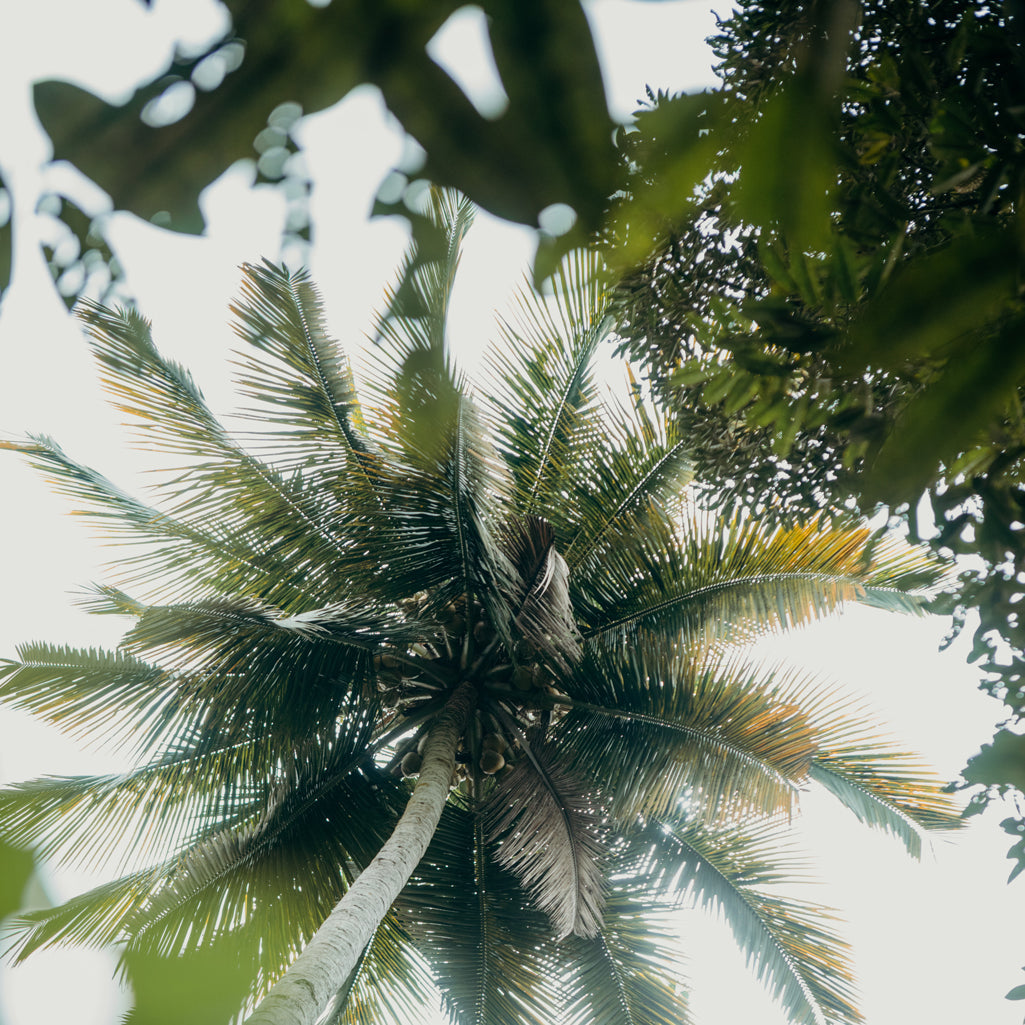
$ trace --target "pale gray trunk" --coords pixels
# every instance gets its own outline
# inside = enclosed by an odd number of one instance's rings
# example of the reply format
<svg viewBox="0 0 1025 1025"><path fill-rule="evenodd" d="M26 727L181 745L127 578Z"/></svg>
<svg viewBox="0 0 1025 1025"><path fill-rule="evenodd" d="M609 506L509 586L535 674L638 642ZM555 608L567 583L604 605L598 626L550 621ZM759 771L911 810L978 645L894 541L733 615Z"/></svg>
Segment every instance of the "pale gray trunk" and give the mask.
<svg viewBox="0 0 1025 1025"><path fill-rule="evenodd" d="M342 987L383 917L408 880L430 843L448 796L456 746L474 702L476 690L466 682L457 689L431 729L418 781L404 812L391 835L372 862L362 872L287 972L272 988L247 1021L247 1025L313 1025L334 994Z"/></svg>

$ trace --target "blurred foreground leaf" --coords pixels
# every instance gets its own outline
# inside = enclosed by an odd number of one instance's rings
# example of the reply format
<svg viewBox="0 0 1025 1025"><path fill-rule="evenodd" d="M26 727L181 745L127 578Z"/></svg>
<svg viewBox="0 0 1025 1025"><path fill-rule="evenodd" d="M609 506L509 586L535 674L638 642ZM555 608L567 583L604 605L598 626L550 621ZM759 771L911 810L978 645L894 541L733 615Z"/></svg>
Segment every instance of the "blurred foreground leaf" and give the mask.
<svg viewBox="0 0 1025 1025"><path fill-rule="evenodd" d="M22 907L23 892L32 874L34 861L30 852L0 841L0 920Z"/></svg>
<svg viewBox="0 0 1025 1025"><path fill-rule="evenodd" d="M415 171L435 183L453 185L487 210L510 220L536 226L539 213L551 204L566 203L575 209L584 231L596 230L618 169L601 74L591 34L581 4L562 0L487 0L483 3L494 56L509 103L494 119L482 115L445 71L427 54L427 44L462 4L454 0L428 0L412 5L395 0L342 0L323 6L277 0L256 3L228 0L234 26L228 35L195 57L177 59L165 74L142 88L123 106L114 106L66 82L41 82L35 88L36 109L54 144L55 159L67 159L110 194L115 206L186 232L202 231L199 192L237 161L248 157L269 181L287 171L291 128L300 113L309 114L333 105L360 83L376 84L392 112L426 151L424 166ZM404 212L400 196L392 212Z"/></svg>
<svg viewBox="0 0 1025 1025"><path fill-rule="evenodd" d="M180 1025L187 1022L191 1025L226 1025L238 1013L250 988L251 981L242 970L229 945L223 945L227 949L206 950L199 954L168 958L136 952L128 952L123 959L134 994L134 1005L126 1020L129 1025Z"/></svg>

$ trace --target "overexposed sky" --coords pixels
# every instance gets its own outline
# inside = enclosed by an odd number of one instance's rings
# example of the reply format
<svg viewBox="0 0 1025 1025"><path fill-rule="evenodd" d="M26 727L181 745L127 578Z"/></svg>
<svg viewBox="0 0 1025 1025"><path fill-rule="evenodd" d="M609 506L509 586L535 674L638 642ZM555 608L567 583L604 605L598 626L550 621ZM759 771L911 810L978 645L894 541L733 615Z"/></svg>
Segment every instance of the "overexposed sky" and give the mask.
<svg viewBox="0 0 1025 1025"><path fill-rule="evenodd" d="M46 224L32 213L41 188L59 180L85 198L93 192L69 170L39 172L47 141L33 129L27 82L34 76L65 74L113 99L124 97L137 80L156 71L174 33L198 39L216 30L220 15L209 0L156 0L150 13L133 0L39 0L19 13L21 29L0 39L0 167L12 188L18 215L16 279L0 310L0 433L49 432L71 453L119 480L132 479L146 461L126 446L115 415L103 403L82 339L50 286L37 237ZM1018 1025L1022 1011L1001 999L1025 958L1019 930L1025 908L1025 880L1005 888L1007 840L993 814L914 864L886 837L868 835L850 816L812 795L804 825L833 884L822 899L841 906L851 923L869 1025L963 1025L967 1021ZM249 189L243 167L206 192L207 238L171 237L125 214L112 215L108 230L142 310L152 320L161 349L190 366L215 408L231 407L227 310L242 261L277 256L284 207L272 189ZM944 626L936 621L895 619L869 610L855 610L843 619L799 632L773 648L773 657L791 656L869 696L909 746L919 749L948 777L991 735L1000 707L978 693L962 647L939 657L935 648ZM403 138L373 89L361 87L337 108L306 119L301 133L315 187L311 203L317 240L310 260L335 334L354 352L406 243L401 224L366 219L374 189L400 154ZM0 658L20 640L36 639L111 646L121 627L112 618L83 616L68 595L102 575L101 562L113 554L92 544L88 530L12 455L0 459ZM590 5L614 115L626 118L647 84L676 91L712 84L711 56L700 42L715 26L705 0L656 3L598 0ZM453 345L468 365L492 334L493 311L502 309L528 265L533 243L530 233L481 214L467 242L450 321ZM109 959L92 960L76 970L73 953L43 954L16 973L0 973L0 1010L12 1025L45 1025L72 1015L80 1025L108 1025L120 999L108 984ZM737 952L705 931L693 961L695 1011L706 1025L772 1024L780 1018L745 972ZM0 711L0 779L121 768L115 758L60 742L23 716ZM458 80L487 107L493 72L472 11L440 37L431 53L440 63L456 62ZM54 875L53 892L64 898L90 882L84 876Z"/></svg>

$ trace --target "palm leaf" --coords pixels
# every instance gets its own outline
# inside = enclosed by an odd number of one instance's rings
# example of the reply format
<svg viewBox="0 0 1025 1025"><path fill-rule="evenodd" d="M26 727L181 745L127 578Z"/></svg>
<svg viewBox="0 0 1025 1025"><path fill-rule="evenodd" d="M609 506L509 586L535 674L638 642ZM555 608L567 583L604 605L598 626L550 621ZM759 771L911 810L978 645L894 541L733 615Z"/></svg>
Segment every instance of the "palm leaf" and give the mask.
<svg viewBox="0 0 1025 1025"><path fill-rule="evenodd" d="M598 347L611 327L606 315L608 301L602 289L595 256L577 251L568 263L561 264L554 277L552 297L543 297L527 286L519 296L519 320L503 324L503 343L488 351L492 423L498 445L513 474L520 511L543 516L554 524L560 546L572 536L575 511L566 497L586 475L586 467L578 464L576 457L581 450L593 451L595 440L602 436L602 409L594 383L593 363Z"/></svg>
<svg viewBox="0 0 1025 1025"><path fill-rule="evenodd" d="M846 715L834 702L818 724L817 751L810 772L811 778L828 790L864 824L891 833L903 843L911 856L920 859L928 831L957 829L965 824L961 805L951 794L947 783L885 736L875 718L862 705Z"/></svg>
<svg viewBox="0 0 1025 1025"><path fill-rule="evenodd" d="M144 858L164 857L169 851L182 851L213 827L221 830L239 825L259 814L267 803L267 782L281 777L282 746L269 730L246 744L225 743L214 730L197 729L188 734L182 726L177 737L146 764L117 775L48 777L15 784L0 792L0 832L32 845L43 858L94 868L115 862L121 871ZM331 736L306 742L315 750L342 743L357 746L367 741L372 720L353 707L331 731ZM343 764L334 775L348 771Z"/></svg>
<svg viewBox="0 0 1025 1025"><path fill-rule="evenodd" d="M575 604L584 622L584 637L646 629L682 633L700 642L749 640L763 633L804 623L837 610L845 602L854 601L906 612L924 612L925 592L906 593L904 589L933 587L944 575L936 563L896 538L878 541L866 527L821 530L813 526L780 527L769 531L753 520L716 528L708 517L692 511L675 529L668 521L606 549L600 562L586 568L576 583Z"/></svg>
<svg viewBox="0 0 1025 1025"><path fill-rule="evenodd" d="M515 589L508 597L515 633L557 669L566 670L581 658L580 642L569 594L568 582L569 574L568 566L555 547L554 531L549 523L537 517L526 517L509 523L506 533L506 544L510 562L516 568Z"/></svg>
<svg viewBox="0 0 1025 1025"><path fill-rule="evenodd" d="M588 1025L597 1021L605 1025L689 1025L693 1021L687 1009L688 984L682 972L679 931L672 912L652 901L647 881L634 864L624 864L621 859L604 911L602 928L596 937L586 940L577 938L559 947L566 1002L559 1019L565 1025Z"/></svg>
<svg viewBox="0 0 1025 1025"><path fill-rule="evenodd" d="M817 748L815 730L803 710L826 696L822 687L789 672L767 672L735 657L708 654L697 658L642 639L627 652L593 650L576 675L565 684L575 697L568 701L571 711L557 726L558 741L570 750L574 771L592 776L611 797L610 812L620 822L630 822L638 816L677 814L684 806L694 815L710 821L757 814L791 814Z"/></svg>
<svg viewBox="0 0 1025 1025"><path fill-rule="evenodd" d="M377 574L388 593L410 595L430 588L436 609L456 599L482 598L495 627L503 631L508 617L501 595L511 571L494 534L505 501L504 467L494 452L478 413L445 353L446 320L463 237L472 220L472 206L451 192L431 190L427 215L438 235L435 253L409 252L387 309L379 318L375 348L367 373L368 392L378 399L366 425L379 451L387 455L388 469L375 479L376 492L384 501L379 516L364 512L364 523L357 526L357 546L369 542L378 558L364 569Z"/></svg>
<svg viewBox="0 0 1025 1025"><path fill-rule="evenodd" d="M313 593L306 574L297 568L294 561L277 558L260 537L244 526L231 532L215 521L196 525L170 515L131 496L99 472L70 458L53 440L42 436L31 436L27 442L0 442L0 448L21 452L58 492L85 506L73 510L94 520L105 535L119 544L116 570L123 582L146 582L150 594L173 593L181 599L198 599L218 595L258 594L265 600L288 608L292 602L310 603Z"/></svg>
<svg viewBox="0 0 1025 1025"><path fill-rule="evenodd" d="M9 706L29 712L71 734L88 738L100 731L107 742L137 740L140 726L167 703L170 677L166 670L121 651L112 652L41 643L19 645L17 660L0 660L0 699Z"/></svg>
<svg viewBox="0 0 1025 1025"><path fill-rule="evenodd" d="M294 274L265 261L260 265L244 264L241 298L231 306L238 336L259 352L259 358L243 353L243 375L240 381L244 394L257 403L252 416L263 426L278 425L269 440L288 463L316 472L324 487L343 482L340 475L353 471L344 481L348 499L354 498L360 478L372 486L375 458L368 443L351 369L335 342L327 336L320 299L305 270Z"/></svg>
<svg viewBox="0 0 1025 1025"><path fill-rule="evenodd" d="M830 910L785 896L777 888L778 884L800 878L804 871L803 862L795 858L777 824L747 829L712 830L694 825L677 827L670 834L656 828L645 831L643 839L651 844L652 862L671 893L724 916L750 967L793 1022L820 1025L855 1025L863 1020L856 1008L854 982L849 966L849 948L832 933L837 918Z"/></svg>
<svg viewBox="0 0 1025 1025"><path fill-rule="evenodd" d="M306 562L307 577L326 596L332 594L332 581L345 557L344 512L329 496L305 487L300 477L286 478L242 448L212 414L190 375L178 365L161 357L153 343L148 323L134 311L117 312L86 302L79 313L91 332L94 352L116 406L133 416L148 447L187 459L192 469L171 479L162 488L168 500L168 512L192 523L221 522L230 530L244 528L256 531L274 554Z"/></svg>
<svg viewBox="0 0 1025 1025"><path fill-rule="evenodd" d="M566 561L573 567L601 557L608 548L616 546L621 538L646 529L653 518L665 516L664 503L676 501L692 478L687 439L676 422L654 415L640 395L638 386L631 376L634 402L628 407L609 405L606 409L604 434L590 458L577 457L578 464L586 464L587 473L579 476L579 484L569 501L576 514L576 528L566 550Z"/></svg>
<svg viewBox="0 0 1025 1025"><path fill-rule="evenodd" d="M539 744L528 745L523 738L526 756L496 787L485 810L488 835L498 844L496 858L499 864L513 872L541 910L548 914L559 939L569 935L594 936L600 926L603 888L600 860L603 849L599 831L600 815L585 787L559 764L554 754Z"/></svg>
<svg viewBox="0 0 1025 1025"><path fill-rule="evenodd" d="M966 825L961 810L946 789L945 784L922 766L901 752L877 749L873 751L852 752L846 755L824 754L817 757L811 766L811 778L831 792L864 824L891 833L903 843L912 857L921 858L927 831L955 829Z"/></svg>
<svg viewBox="0 0 1025 1025"><path fill-rule="evenodd" d="M219 601L147 608L122 642L126 650L159 656L164 666L179 672L175 706L179 715L195 714L200 709L208 720L216 711L222 730L231 723L234 738L248 738L267 728L282 736L291 728L298 736L332 722L349 694L363 689L371 669L371 657L385 639L400 645L421 637L422 627L393 611L351 601L284 617L253 603Z"/></svg>
<svg viewBox="0 0 1025 1025"><path fill-rule="evenodd" d="M386 914L351 975L320 1020L324 1025L408 1025L410 1021L425 1020L439 995L429 970L394 911Z"/></svg>
<svg viewBox="0 0 1025 1025"><path fill-rule="evenodd" d="M236 944L250 961L246 967L253 978L268 979L280 973L320 925L355 874L375 856L399 810L402 788L358 767L366 757L358 729L331 746L309 749L275 777L263 780L263 807L241 824L226 828L209 828L178 855L53 908L29 913L14 923L19 958L53 943L127 941L129 948L173 957L222 941Z"/></svg>
<svg viewBox="0 0 1025 1025"><path fill-rule="evenodd" d="M557 1024L557 978L552 969L551 931L546 915L524 903L518 879L496 862L492 845L486 841L482 820L450 802L446 808L428 851L396 903L396 908L431 966L449 1018L460 1025L521 1025L525 1022Z"/></svg>

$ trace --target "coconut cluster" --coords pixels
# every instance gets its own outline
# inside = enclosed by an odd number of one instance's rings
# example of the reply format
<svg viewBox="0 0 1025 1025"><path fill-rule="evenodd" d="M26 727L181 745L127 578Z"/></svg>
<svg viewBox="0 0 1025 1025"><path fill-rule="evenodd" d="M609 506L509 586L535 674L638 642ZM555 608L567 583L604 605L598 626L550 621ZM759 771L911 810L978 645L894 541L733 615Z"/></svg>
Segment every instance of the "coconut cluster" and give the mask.
<svg viewBox="0 0 1025 1025"><path fill-rule="evenodd" d="M511 771L522 754L522 735L542 720L562 713L552 710L552 697L563 697L554 686L555 677L528 639L522 637L510 642L501 639L491 625L485 609L475 602L468 611L461 600L445 607L435 614L436 632L402 649L383 650L374 656L374 675L383 706L398 715L424 720L416 734L399 747L392 762L393 771L407 777L418 775L432 722L431 709L440 710L456 687L467 680L478 685L476 709L458 745L452 785L470 793L474 780L499 777Z"/></svg>

